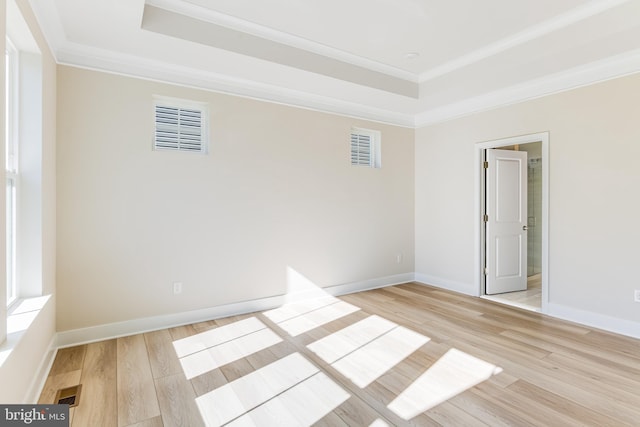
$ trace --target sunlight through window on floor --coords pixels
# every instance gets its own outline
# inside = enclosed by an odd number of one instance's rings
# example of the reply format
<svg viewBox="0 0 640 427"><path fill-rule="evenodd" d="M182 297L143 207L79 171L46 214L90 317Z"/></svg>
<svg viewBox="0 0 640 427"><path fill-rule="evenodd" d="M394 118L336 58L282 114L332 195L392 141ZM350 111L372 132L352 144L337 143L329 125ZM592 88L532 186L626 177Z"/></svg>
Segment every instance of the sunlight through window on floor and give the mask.
<svg viewBox="0 0 640 427"><path fill-rule="evenodd" d="M280 323L290 319L304 315L312 311L322 308L340 301L340 300L332 296L326 296L319 298L311 299L288 303L280 307L262 313L268 318L275 323Z"/></svg>
<svg viewBox="0 0 640 427"><path fill-rule="evenodd" d="M205 423L209 427L225 425L230 426L298 425L302 426L311 425L319 420L349 399L350 395L299 353L294 353L290 355L196 398L196 402Z"/></svg>
<svg viewBox="0 0 640 427"><path fill-rule="evenodd" d="M397 324L376 315L372 315L368 317L308 345L307 348L311 350L328 363L332 363L345 356L398 326Z"/></svg>
<svg viewBox="0 0 640 427"><path fill-rule="evenodd" d="M265 426L283 426L287 425L298 426L310 426L328 414L348 399L350 395L329 378L326 374L320 372L291 388L228 424L228 426L242 426L246 425Z"/></svg>
<svg viewBox="0 0 640 427"><path fill-rule="evenodd" d="M408 420L423 412L428 410L445 401L501 372L501 368L456 349L452 348L446 353L423 374L409 386L395 399L387 407L402 418Z"/></svg>
<svg viewBox="0 0 640 427"><path fill-rule="evenodd" d="M311 350L359 387L364 388L381 376L429 341L429 338L377 316L369 317L313 343L307 346Z"/></svg>
<svg viewBox="0 0 640 427"><path fill-rule="evenodd" d="M319 372L319 369L298 353L293 353L281 359L203 395L197 398L196 402L205 421L208 426L214 426L221 425L239 417Z"/></svg>
<svg viewBox="0 0 640 427"><path fill-rule="evenodd" d="M187 379L190 379L203 374L219 367L248 356L283 341L275 332L267 328L254 332L206 349L180 358L180 362Z"/></svg>
<svg viewBox="0 0 640 427"><path fill-rule="evenodd" d="M263 313L267 317L292 336L297 336L323 325L360 310L360 308L333 297L328 297L317 300L310 300L287 304L279 308Z"/></svg>
<svg viewBox="0 0 640 427"><path fill-rule="evenodd" d="M267 326L255 317L251 317L246 319L205 331L192 336L177 340L172 343L179 358L183 357L241 337L259 330L268 328Z"/></svg>

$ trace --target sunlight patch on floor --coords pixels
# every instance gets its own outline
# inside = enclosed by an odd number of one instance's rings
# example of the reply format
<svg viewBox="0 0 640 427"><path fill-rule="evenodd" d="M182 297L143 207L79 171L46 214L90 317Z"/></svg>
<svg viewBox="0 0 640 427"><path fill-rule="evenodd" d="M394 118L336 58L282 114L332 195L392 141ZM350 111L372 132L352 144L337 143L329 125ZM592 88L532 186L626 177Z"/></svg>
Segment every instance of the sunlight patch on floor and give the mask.
<svg viewBox="0 0 640 427"><path fill-rule="evenodd" d="M275 426L292 425L309 426L320 420L350 398L350 394L320 368L296 351L274 362L196 398L196 404L207 426ZM428 342L430 338L377 315L371 315L307 345L308 349L358 387L364 389L397 366ZM187 380L193 378L266 349L283 341L277 333L257 318L252 317L202 332L173 342ZM440 358L387 405L388 409L405 420L409 420L501 372L501 368L452 347ZM329 295L317 299L294 302L262 314L294 337L361 309ZM379 417L369 427L385 427L389 424Z"/></svg>
<svg viewBox="0 0 640 427"><path fill-rule="evenodd" d="M216 346L262 329L266 329L268 327L258 319L254 317L250 317L236 322L199 333L195 335L174 341L173 345L179 358Z"/></svg>
<svg viewBox="0 0 640 427"><path fill-rule="evenodd" d="M268 318L275 323L280 323L290 319L304 315L312 311L334 304L341 300L329 295L319 298L311 299L288 303L280 307L262 313Z"/></svg>
<svg viewBox="0 0 640 427"><path fill-rule="evenodd" d="M380 317L374 315L330 335L306 346L359 387L364 388L388 371L430 340L428 337L412 331Z"/></svg>
<svg viewBox="0 0 640 427"><path fill-rule="evenodd" d="M366 387L429 341L429 338L398 325L397 327L332 364L332 366L361 388Z"/></svg>
<svg viewBox="0 0 640 427"><path fill-rule="evenodd" d="M286 357L231 382L223 386L196 398L196 402L207 426L219 426L237 418L319 372L319 369L298 353L294 353Z"/></svg>
<svg viewBox="0 0 640 427"><path fill-rule="evenodd" d="M228 424L228 426L310 426L328 414L348 399L350 395L321 371L314 375Z"/></svg>
<svg viewBox="0 0 640 427"><path fill-rule="evenodd" d="M402 418L408 420L420 414L472 387L488 379L493 375L500 373L503 369L456 349L452 348L446 353L423 374L409 386L395 399L387 407Z"/></svg>
<svg viewBox="0 0 640 427"><path fill-rule="evenodd" d="M332 363L388 332L399 325L395 323L387 320L377 315L373 315L366 318L340 330L324 338L307 345L307 348L315 353L328 363Z"/></svg>
<svg viewBox="0 0 640 427"><path fill-rule="evenodd" d="M255 332L237 338L187 356L180 358L180 362L187 379L190 379L237 360L241 359L283 341L275 332L270 329L262 329Z"/></svg>
<svg viewBox="0 0 640 427"><path fill-rule="evenodd" d="M322 298L323 305L318 308L310 309L313 306L310 301L305 301L289 304L274 310L264 313L268 318L276 323L289 334L294 337L331 322L361 309L360 308L333 297ZM277 321L273 319L288 317L283 313L294 313L296 312L302 312L302 314L290 317L285 320Z"/></svg>
<svg viewBox="0 0 640 427"><path fill-rule="evenodd" d="M376 419L374 422L369 425L369 427L390 427L389 424L384 421L380 419Z"/></svg>

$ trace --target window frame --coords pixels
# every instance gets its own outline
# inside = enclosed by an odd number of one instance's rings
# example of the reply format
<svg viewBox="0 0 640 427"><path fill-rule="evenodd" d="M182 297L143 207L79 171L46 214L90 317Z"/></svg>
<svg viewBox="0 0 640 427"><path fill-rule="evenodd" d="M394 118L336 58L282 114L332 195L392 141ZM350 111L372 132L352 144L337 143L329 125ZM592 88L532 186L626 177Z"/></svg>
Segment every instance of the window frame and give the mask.
<svg viewBox="0 0 640 427"><path fill-rule="evenodd" d="M18 255L17 248L19 180L19 164L18 160L19 146L19 60L19 51L7 36L6 38L5 53L5 70L6 74L5 79L5 161L6 215L5 219L6 233L6 283L5 290L7 297L6 304L9 309L20 297L17 274L18 266L17 259Z"/></svg>

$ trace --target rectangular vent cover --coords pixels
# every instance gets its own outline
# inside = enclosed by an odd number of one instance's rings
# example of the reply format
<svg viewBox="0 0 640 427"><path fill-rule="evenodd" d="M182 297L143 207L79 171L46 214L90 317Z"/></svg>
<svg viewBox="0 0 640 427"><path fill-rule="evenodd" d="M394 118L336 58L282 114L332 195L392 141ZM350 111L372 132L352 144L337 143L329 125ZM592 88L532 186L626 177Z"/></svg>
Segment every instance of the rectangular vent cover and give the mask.
<svg viewBox="0 0 640 427"><path fill-rule="evenodd" d="M356 166L364 166L372 168L381 168L381 153L380 149L381 143L381 132L368 129L352 128L350 142L350 155L351 165Z"/></svg>
<svg viewBox="0 0 640 427"><path fill-rule="evenodd" d="M67 404L71 407L76 407L79 403L80 393L81 389L81 385L74 386L58 390L54 402L57 404Z"/></svg>
<svg viewBox="0 0 640 427"><path fill-rule="evenodd" d="M181 108L172 106L156 105L155 110L155 149L164 149L197 152L203 152L203 140L202 111L193 109Z"/></svg>

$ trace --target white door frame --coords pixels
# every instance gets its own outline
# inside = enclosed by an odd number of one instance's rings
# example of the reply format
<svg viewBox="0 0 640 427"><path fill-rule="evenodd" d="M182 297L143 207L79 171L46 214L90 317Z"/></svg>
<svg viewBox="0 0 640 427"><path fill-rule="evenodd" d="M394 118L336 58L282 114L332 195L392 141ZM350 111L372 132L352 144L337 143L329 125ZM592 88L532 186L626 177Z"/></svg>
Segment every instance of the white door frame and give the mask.
<svg viewBox="0 0 640 427"><path fill-rule="evenodd" d="M475 287L478 296L484 295L485 228L483 218L484 213L485 183L485 177L483 165L484 159L484 151L487 149L538 142L542 142L542 277L542 290L541 313L547 313L547 309L549 290L549 271L548 267L549 239L549 132L538 133L476 143L474 147L475 153L475 188L474 204L475 218L474 224L475 232Z"/></svg>

